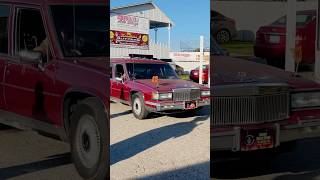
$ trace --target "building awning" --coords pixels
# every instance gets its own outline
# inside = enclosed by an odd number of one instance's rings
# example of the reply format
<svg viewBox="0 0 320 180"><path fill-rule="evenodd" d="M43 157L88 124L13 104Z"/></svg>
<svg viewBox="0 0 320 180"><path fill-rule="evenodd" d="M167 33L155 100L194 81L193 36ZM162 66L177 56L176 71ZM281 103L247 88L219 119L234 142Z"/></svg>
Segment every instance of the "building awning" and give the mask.
<svg viewBox="0 0 320 180"><path fill-rule="evenodd" d="M132 4L124 6L122 6L111 8L111 13L123 14L140 17L146 18L150 20L150 29L158 28L169 27L170 24L171 28L174 24L172 20L157 6L152 2L146 2L144 3Z"/></svg>

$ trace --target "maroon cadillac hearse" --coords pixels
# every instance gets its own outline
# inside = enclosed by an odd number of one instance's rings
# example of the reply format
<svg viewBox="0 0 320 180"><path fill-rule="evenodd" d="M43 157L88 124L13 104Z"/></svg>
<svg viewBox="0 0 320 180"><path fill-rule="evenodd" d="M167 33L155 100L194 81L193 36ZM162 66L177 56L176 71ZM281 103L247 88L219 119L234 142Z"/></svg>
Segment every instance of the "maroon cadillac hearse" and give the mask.
<svg viewBox="0 0 320 180"><path fill-rule="evenodd" d="M213 92L211 120L211 149L213 153L224 152L240 152L274 148L280 146L285 142L292 142L301 139L320 136L320 84L312 81L297 77L293 74L271 66L234 58L223 56L221 50L217 44L213 43L211 50L213 60L211 77L213 82L211 88Z"/></svg>
<svg viewBox="0 0 320 180"><path fill-rule="evenodd" d="M168 63L158 60L136 59L112 59L111 64L112 72L110 80L111 90L110 94L113 101L120 102L131 106L134 116L139 119L143 119L147 117L149 113L153 112L162 113L168 113L180 111L184 111L197 109L200 107L210 105L210 91L208 87L189 81L179 79L172 67Z"/></svg>
<svg viewBox="0 0 320 180"><path fill-rule="evenodd" d="M107 74L109 48L107 41L106 29L109 25L107 12L110 11L106 0L0 0L0 123L22 129L30 129L35 130L45 135L63 140L71 143L71 156L77 170L84 179L104 179L109 177L109 123L108 119L109 99L108 72Z"/></svg>

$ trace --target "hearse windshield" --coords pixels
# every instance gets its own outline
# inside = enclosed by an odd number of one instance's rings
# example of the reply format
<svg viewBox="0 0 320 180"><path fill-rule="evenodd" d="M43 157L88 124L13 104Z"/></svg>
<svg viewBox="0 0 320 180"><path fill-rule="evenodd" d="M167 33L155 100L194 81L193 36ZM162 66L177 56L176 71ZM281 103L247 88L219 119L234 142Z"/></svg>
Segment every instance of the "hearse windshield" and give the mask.
<svg viewBox="0 0 320 180"><path fill-rule="evenodd" d="M173 69L169 64L143 63L129 63L126 65L128 73L131 79L152 79L153 76L158 76L159 79L178 79L178 77L176 73Z"/></svg>
<svg viewBox="0 0 320 180"><path fill-rule="evenodd" d="M108 49L107 42L107 29L109 26L109 22L107 16L108 10L109 12L108 6L86 5L52 5L51 8L53 18L61 48L65 57L96 57L107 56Z"/></svg>

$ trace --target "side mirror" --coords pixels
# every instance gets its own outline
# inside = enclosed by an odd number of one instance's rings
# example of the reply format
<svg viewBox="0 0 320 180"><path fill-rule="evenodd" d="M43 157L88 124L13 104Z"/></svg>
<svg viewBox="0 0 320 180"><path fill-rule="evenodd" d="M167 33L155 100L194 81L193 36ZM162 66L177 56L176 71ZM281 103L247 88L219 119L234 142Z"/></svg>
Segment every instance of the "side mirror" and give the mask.
<svg viewBox="0 0 320 180"><path fill-rule="evenodd" d="M42 55L40 52L37 52L24 50L19 52L19 55L21 62L33 64L38 64L40 62Z"/></svg>
<svg viewBox="0 0 320 180"><path fill-rule="evenodd" d="M115 80L121 82L123 82L123 79L120 77L116 77Z"/></svg>

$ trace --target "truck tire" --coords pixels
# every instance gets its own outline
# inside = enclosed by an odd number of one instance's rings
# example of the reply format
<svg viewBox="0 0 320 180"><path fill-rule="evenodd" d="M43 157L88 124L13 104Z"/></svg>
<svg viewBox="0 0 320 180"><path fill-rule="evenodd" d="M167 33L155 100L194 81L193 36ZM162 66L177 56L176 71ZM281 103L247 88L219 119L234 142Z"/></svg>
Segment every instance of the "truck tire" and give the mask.
<svg viewBox="0 0 320 180"><path fill-rule="evenodd" d="M224 29L219 30L216 34L216 39L219 44L228 43L231 39L231 34L228 30Z"/></svg>
<svg viewBox="0 0 320 180"><path fill-rule="evenodd" d="M135 93L132 97L132 111L134 115L137 119L143 120L143 119L147 118L147 117L149 113L145 106L144 100L141 94L139 93Z"/></svg>
<svg viewBox="0 0 320 180"><path fill-rule="evenodd" d="M107 121L107 115L105 111L104 107L97 98L90 97L83 100L77 104L74 111L71 116L71 132L70 136L71 144L71 156L74 164L79 174L85 179L92 180L96 180L105 179L110 177L109 164L109 129Z"/></svg>

